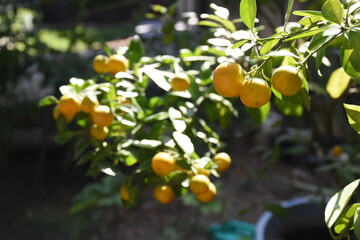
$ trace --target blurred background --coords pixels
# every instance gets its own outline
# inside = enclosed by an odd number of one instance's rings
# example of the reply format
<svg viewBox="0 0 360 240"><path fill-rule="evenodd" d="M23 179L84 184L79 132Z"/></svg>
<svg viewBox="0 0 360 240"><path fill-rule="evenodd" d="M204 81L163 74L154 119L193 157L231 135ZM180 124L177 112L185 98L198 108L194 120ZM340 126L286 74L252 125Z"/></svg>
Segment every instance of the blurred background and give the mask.
<svg viewBox="0 0 360 240"><path fill-rule="evenodd" d="M121 205L119 196L110 196L100 203L85 202L80 211L70 211L75 201L86 197L87 192L100 191L104 196L119 187L107 182L107 177L92 178L85 175L86 166L75 166L72 157L72 144L58 145L53 140L56 131L51 108L38 108L38 101L46 95L59 96L58 88L67 83L71 77L90 78L95 74L91 66L92 58L99 53L103 53L105 45L113 50L120 46L126 46L133 35L138 33L143 40L148 55L165 54L175 54L183 47L190 48L202 43L208 35L204 29L197 39L189 38L187 32L195 28L199 14L208 12L210 2L227 7L236 19L238 12L238 1L182 0L38 0L31 1L1 0L0 7L0 239L55 239L171 239L204 239L207 228L213 224L230 219L238 219L255 223L267 204L318 191L319 186L335 189L344 182L358 175L357 135L348 127L345 117L339 117L332 125L334 130L330 135L322 124L315 123L325 116L307 114L302 119L280 116L274 112L265 124L260 127L247 120L235 123L231 130L224 133L224 138L228 143L227 149L234 161L233 167L221 178L219 198L212 204L201 206L193 199L182 199L169 206L161 206L151 199L150 193L146 194L140 204L135 209L125 209ZM260 22L264 22L270 34L280 24L286 11L284 1L258 0ZM323 153L327 155L335 145L340 144L348 156L354 156L347 166L341 165L336 172L325 171L327 166L316 152L321 144ZM173 10L161 19L147 19L146 14L151 13L151 4L159 4ZM317 9L324 1L302 1L296 8L307 7ZM281 123L280 135L273 135L273 121ZM163 27L168 21L173 23L167 33L162 35ZM333 116L345 116L343 110L335 109ZM320 164L324 171L314 171ZM278 176L295 181L286 181ZM309 160L300 162L303 157ZM184 16L188 21L183 23ZM274 174L280 178L273 178Z"/></svg>

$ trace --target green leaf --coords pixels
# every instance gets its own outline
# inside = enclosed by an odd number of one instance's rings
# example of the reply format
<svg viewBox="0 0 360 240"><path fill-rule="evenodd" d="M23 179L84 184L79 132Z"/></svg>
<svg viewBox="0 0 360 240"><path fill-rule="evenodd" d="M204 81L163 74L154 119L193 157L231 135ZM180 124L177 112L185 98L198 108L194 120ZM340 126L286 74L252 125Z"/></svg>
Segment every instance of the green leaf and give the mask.
<svg viewBox="0 0 360 240"><path fill-rule="evenodd" d="M354 232L357 238L360 239L360 208L357 208L354 215L353 226L354 224Z"/></svg>
<svg viewBox="0 0 360 240"><path fill-rule="evenodd" d="M316 53L315 66L319 76L322 77L322 72L321 74L320 68L323 63L323 60L325 56L326 50L326 46L324 47L319 49Z"/></svg>
<svg viewBox="0 0 360 240"><path fill-rule="evenodd" d="M285 15L284 28L285 30L286 28L286 26L289 20L291 13L292 7L293 9L294 0L289 0L288 3L287 11Z"/></svg>
<svg viewBox="0 0 360 240"><path fill-rule="evenodd" d="M288 38L285 42L294 40L307 37L312 36L318 33L323 32L326 28L327 30L328 26L323 27L319 28L306 31L293 36L293 37Z"/></svg>
<svg viewBox="0 0 360 240"><path fill-rule="evenodd" d="M314 17L322 17L322 13L320 11L308 10L296 10L298 11L294 11L293 14L297 16L301 16Z"/></svg>
<svg viewBox="0 0 360 240"><path fill-rule="evenodd" d="M360 31L351 31L349 32L348 33L348 38L349 40L343 43L341 49L340 58L342 66L347 74L351 76L353 78L359 83L360 83L360 63L359 65L360 57Z"/></svg>
<svg viewBox="0 0 360 240"><path fill-rule="evenodd" d="M270 50L271 52L272 48L276 46L280 40L279 38L275 38L273 39L272 39L268 41L266 41L263 45L260 50L260 54L262 55L267 54Z"/></svg>
<svg viewBox="0 0 360 240"><path fill-rule="evenodd" d="M344 12L343 6L339 0L327 0L323 5L321 9L322 14L324 18L330 21L338 24L341 25Z"/></svg>
<svg viewBox="0 0 360 240"><path fill-rule="evenodd" d="M182 133L178 132L173 132L173 137L178 146L187 154L191 155L194 151L194 146L190 138L186 135Z"/></svg>
<svg viewBox="0 0 360 240"><path fill-rule="evenodd" d="M75 135L76 134L72 131L67 130L63 130L58 132L54 139L58 144L64 144L72 139Z"/></svg>
<svg viewBox="0 0 360 240"><path fill-rule="evenodd" d="M173 126L177 132L183 132L186 128L187 126L184 120L180 119L183 118L181 111L178 110L172 107L170 107L168 111L169 115L169 117L173 125Z"/></svg>
<svg viewBox="0 0 360 240"><path fill-rule="evenodd" d="M244 40L237 42L234 44L233 44L231 48L233 49L241 47L243 45L249 41L250 40L245 39L247 40Z"/></svg>
<svg viewBox="0 0 360 240"><path fill-rule="evenodd" d="M254 28L254 27L256 16L257 11L256 0L241 0L240 5L240 17L245 25L251 30L255 29Z"/></svg>
<svg viewBox="0 0 360 240"><path fill-rule="evenodd" d="M245 107L246 111L253 120L258 124L259 124L263 123L266 119L271 109L271 105L269 101L268 103L263 106L259 108L253 108Z"/></svg>
<svg viewBox="0 0 360 240"><path fill-rule="evenodd" d="M351 183L346 186L341 190L331 197L326 206L325 211L325 221L328 228L331 229L334 224L346 206L351 197L359 185L360 179L357 179Z"/></svg>
<svg viewBox="0 0 360 240"><path fill-rule="evenodd" d="M346 73L342 67L339 68L332 72L326 86L326 90L332 98L336 99L340 97L348 87L351 77L348 75Z"/></svg>
<svg viewBox="0 0 360 240"><path fill-rule="evenodd" d="M138 63L140 60L145 54L145 52L143 44L139 36L138 35L134 35L131 40L130 45L129 43L128 56L131 67L134 63Z"/></svg>
<svg viewBox="0 0 360 240"><path fill-rule="evenodd" d="M171 88L171 86L169 82L165 79L164 74L165 76L164 72L161 71L153 68L147 67L146 67L143 69L145 74L152 80L161 88L166 91L169 91Z"/></svg>
<svg viewBox="0 0 360 240"><path fill-rule="evenodd" d="M344 235L348 235L349 230L353 227L353 220L355 213L360 204L358 203L347 207L343 210L338 218L334 224L334 228L333 228L336 234L344 236Z"/></svg>
<svg viewBox="0 0 360 240"><path fill-rule="evenodd" d="M221 25L217 23L212 21L203 20L198 23L198 24L202 26L206 26L211 27L219 28L223 27Z"/></svg>
<svg viewBox="0 0 360 240"><path fill-rule="evenodd" d="M201 14L200 18L201 17L203 19L209 19L217 22L221 24L228 30L231 32L235 32L236 31L236 27L235 27L234 23L233 23L229 20L221 18L218 16L211 14Z"/></svg>
<svg viewBox="0 0 360 240"><path fill-rule="evenodd" d="M147 139L144 139L140 140L136 140L131 144L138 147L146 148L151 149L152 149L156 148L162 145L162 142L158 140Z"/></svg>
<svg viewBox="0 0 360 240"><path fill-rule="evenodd" d="M352 128L360 134L360 105L344 104L343 104L346 111L347 116L349 124L350 124Z"/></svg>
<svg viewBox="0 0 360 240"><path fill-rule="evenodd" d="M284 115L291 116L299 117L302 116L303 112L303 108L302 105L298 104L295 104L278 99L280 98L275 97L275 105Z"/></svg>
<svg viewBox="0 0 360 240"><path fill-rule="evenodd" d="M43 98L39 101L38 106L41 107L47 106L50 105L56 104L58 103L58 99L54 96L47 96Z"/></svg>

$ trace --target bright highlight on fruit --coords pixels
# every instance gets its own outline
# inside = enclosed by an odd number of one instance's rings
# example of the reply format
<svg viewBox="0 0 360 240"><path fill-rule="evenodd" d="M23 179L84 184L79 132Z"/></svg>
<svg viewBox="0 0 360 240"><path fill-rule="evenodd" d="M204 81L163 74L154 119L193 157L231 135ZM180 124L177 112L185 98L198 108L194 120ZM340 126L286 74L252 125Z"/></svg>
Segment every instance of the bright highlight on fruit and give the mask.
<svg viewBox="0 0 360 240"><path fill-rule="evenodd" d="M222 153L217 153L213 158L213 162L217 165L217 169L219 172L223 172L229 168L231 164L231 160L230 156L226 153L224 152L220 152Z"/></svg>
<svg viewBox="0 0 360 240"><path fill-rule="evenodd" d="M184 73L180 73L176 75L171 79L170 85L171 83L171 89L174 91L184 91L188 90L188 89L190 85L190 80L188 76Z"/></svg>
<svg viewBox="0 0 360 240"><path fill-rule="evenodd" d="M164 185L163 186L157 185L154 190L153 195L154 193L154 196L157 200L158 201L163 204L168 204L173 201L173 200L175 196L173 189L170 186Z"/></svg>
<svg viewBox="0 0 360 240"><path fill-rule="evenodd" d="M129 60L122 55L116 54L109 56L109 63L108 61L107 71L112 74L115 74L119 72L125 72L129 65Z"/></svg>
<svg viewBox="0 0 360 240"><path fill-rule="evenodd" d="M241 89L240 94L240 98L243 104L246 106L253 108L258 108L268 103L271 97L271 90L268 84L265 80L258 78L250 78L252 79L245 80Z"/></svg>
<svg viewBox="0 0 360 240"><path fill-rule="evenodd" d="M298 69L292 66L288 65L284 65L276 69L272 74L271 79L271 83L274 89L278 91L280 93L285 96L290 96L294 95L301 89L302 85L302 80L301 75Z"/></svg>
<svg viewBox="0 0 360 240"><path fill-rule="evenodd" d="M214 87L219 94L225 97L234 97L239 95L242 84L243 83L245 78L243 69L239 64L232 62L226 62L219 65L218 65L214 71L213 75L213 79Z"/></svg>
<svg viewBox="0 0 360 240"><path fill-rule="evenodd" d="M166 176L170 173L176 170L176 165L175 160L169 153L165 152L160 152L156 154L155 154L152 159L151 165L154 172L156 174L160 176Z"/></svg>

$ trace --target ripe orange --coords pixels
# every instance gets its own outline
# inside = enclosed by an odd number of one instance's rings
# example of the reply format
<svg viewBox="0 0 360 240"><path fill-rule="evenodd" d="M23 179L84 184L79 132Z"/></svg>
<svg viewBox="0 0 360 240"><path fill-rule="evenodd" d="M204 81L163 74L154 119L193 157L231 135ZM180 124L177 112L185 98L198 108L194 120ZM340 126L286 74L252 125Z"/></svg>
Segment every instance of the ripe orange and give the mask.
<svg viewBox="0 0 360 240"><path fill-rule="evenodd" d="M166 176L170 173L176 170L176 165L175 160L169 153L165 152L159 152L153 156L151 163L152 168L155 173L156 174L160 176Z"/></svg>
<svg viewBox="0 0 360 240"><path fill-rule="evenodd" d="M90 127L90 134L94 139L99 140L103 140L108 136L109 130L106 126L102 127L98 126L95 124Z"/></svg>
<svg viewBox="0 0 360 240"><path fill-rule="evenodd" d="M216 186L212 183L210 183L209 186L208 192L207 190L206 192L201 194L197 194L195 195L198 200L202 202L209 202L213 200L217 192Z"/></svg>
<svg viewBox="0 0 360 240"><path fill-rule="evenodd" d="M204 175L198 174L196 175L190 179L189 187L192 192L197 195L197 194L201 194L207 192L209 188L210 181L208 177Z"/></svg>
<svg viewBox="0 0 360 240"><path fill-rule="evenodd" d="M175 195L173 190L170 186L166 185L161 186L159 185L155 187L154 192L153 191L154 196L157 200L158 201L163 204L169 204L175 197Z"/></svg>
<svg viewBox="0 0 360 240"><path fill-rule="evenodd" d="M298 69L292 66L286 65L285 65L276 69L272 74L271 79L271 83L274 89L278 91L280 93L285 96L291 96L295 94L301 89L302 85L302 79Z"/></svg>
<svg viewBox="0 0 360 240"><path fill-rule="evenodd" d="M122 187L121 185L120 192L120 196L123 201L130 201L131 197L128 187L127 187L123 185Z"/></svg>
<svg viewBox="0 0 360 240"><path fill-rule="evenodd" d="M232 62L226 62L219 65L218 65L214 71L213 75L213 79L214 87L219 94L225 97L234 97L240 94L240 90L243 82L245 78L243 69L239 64Z"/></svg>
<svg viewBox="0 0 360 240"><path fill-rule="evenodd" d="M93 123L99 126L100 127L110 126L112 123L114 119L113 113L111 111L110 107L109 107L105 105L97 105L91 113Z"/></svg>
<svg viewBox="0 0 360 240"><path fill-rule="evenodd" d="M127 59L122 55L116 54L109 56L108 68L108 72L112 74L115 74L119 72L125 72L128 67L129 63L128 59Z"/></svg>
<svg viewBox="0 0 360 240"><path fill-rule="evenodd" d="M109 59L107 56L103 55L97 55L93 60L93 69L98 73L103 74L101 73L106 73L108 69L108 65Z"/></svg>
<svg viewBox="0 0 360 240"><path fill-rule="evenodd" d="M223 172L229 168L231 163L231 159L229 155L227 153L223 152L219 153L218 153L213 157L213 161L217 166L217 168L219 172Z"/></svg>
<svg viewBox="0 0 360 240"><path fill-rule="evenodd" d="M190 80L186 74L184 73L180 73L176 75L171 79L171 87L173 91L184 91L188 90L188 89L190 85Z"/></svg>
<svg viewBox="0 0 360 240"><path fill-rule="evenodd" d="M81 111L82 111L89 114L93 111L95 107L99 105L98 101L96 97L97 96L91 96L89 95L84 97L81 103Z"/></svg>
<svg viewBox="0 0 360 240"><path fill-rule="evenodd" d="M344 151L342 147L338 145L335 145L331 150L331 154L334 156L339 156Z"/></svg>
<svg viewBox="0 0 360 240"><path fill-rule="evenodd" d="M242 103L246 106L253 108L258 108L264 105L268 102L269 102L271 95L271 90L268 84L265 80L258 78L254 78L246 80L245 80L241 89L240 96Z"/></svg>
<svg viewBox="0 0 360 240"><path fill-rule="evenodd" d="M68 122L71 122L74 117L80 110L80 104L79 100L76 96L68 95L63 95L60 99L59 103L58 104L60 113L61 113L65 116L65 120Z"/></svg>

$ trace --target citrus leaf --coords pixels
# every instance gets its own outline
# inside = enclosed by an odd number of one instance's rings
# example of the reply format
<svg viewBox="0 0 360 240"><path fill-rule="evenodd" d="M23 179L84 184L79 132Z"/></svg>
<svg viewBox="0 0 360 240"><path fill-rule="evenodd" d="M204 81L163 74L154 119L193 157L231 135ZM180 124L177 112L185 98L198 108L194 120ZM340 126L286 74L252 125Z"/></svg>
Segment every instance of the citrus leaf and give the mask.
<svg viewBox="0 0 360 240"><path fill-rule="evenodd" d="M302 105L298 104L295 104L278 99L280 98L275 97L274 103L278 110L287 116L293 116L298 117L302 116L303 112L303 108Z"/></svg>
<svg viewBox="0 0 360 240"><path fill-rule="evenodd" d="M260 54L263 55L267 53L272 50L272 48L276 46L280 40L279 38L276 38L272 39L268 41L266 41L263 45L260 50Z"/></svg>
<svg viewBox="0 0 360 240"><path fill-rule="evenodd" d="M247 40L244 40L237 42L234 44L233 44L231 48L233 49L241 47L243 45L249 41L250 40L245 39Z"/></svg>
<svg viewBox="0 0 360 240"><path fill-rule="evenodd" d="M346 186L341 190L331 197L326 206L325 211L325 221L328 228L331 229L335 222L337 220L341 213L345 208L352 195L359 185L360 179L357 179L351 183Z"/></svg>
<svg viewBox="0 0 360 240"><path fill-rule="evenodd" d="M235 24L230 21L226 19L224 19L218 16L211 14L201 14L200 18L201 17L203 19L208 19L212 20L221 24L228 30L231 32L235 32L236 30Z"/></svg>
<svg viewBox="0 0 360 240"><path fill-rule="evenodd" d="M343 104L346 111L347 116L349 123L353 129L359 133L360 135L360 105Z"/></svg>
<svg viewBox="0 0 360 240"><path fill-rule="evenodd" d="M173 134L172 134L174 139L177 144L185 153L190 155L191 154L194 152L194 147L193 143L192 143L190 138L186 135L182 133L178 132L173 132Z"/></svg>
<svg viewBox="0 0 360 240"><path fill-rule="evenodd" d="M288 3L287 11L285 15L284 28L285 30L286 28L286 26L289 20L291 13L292 7L293 9L294 0L289 0Z"/></svg>
<svg viewBox="0 0 360 240"><path fill-rule="evenodd" d="M346 73L342 67L341 67L337 69L331 74L326 86L326 89L330 96L335 99L339 98L344 92L348 87L348 85L351 79L352 78L348 75Z"/></svg>
<svg viewBox="0 0 360 240"><path fill-rule="evenodd" d="M354 78L359 84L360 82L360 66L359 62L360 58L360 31L352 31L348 32L348 38L349 40L343 43L341 49L340 58L342 66L347 74Z"/></svg>
<svg viewBox="0 0 360 240"><path fill-rule="evenodd" d="M354 232L357 238L360 239L360 208L357 208L354 215L353 226L354 224Z"/></svg>
<svg viewBox="0 0 360 240"><path fill-rule="evenodd" d="M139 62L141 58L145 55L145 52L143 44L139 36L138 35L134 35L131 40L130 45L129 43L128 55L129 61L131 66L135 63Z"/></svg>
<svg viewBox="0 0 360 240"><path fill-rule="evenodd" d="M202 26L206 26L211 27L219 28L223 27L221 25L217 23L212 21L203 20L198 23L198 24Z"/></svg>
<svg viewBox="0 0 360 240"><path fill-rule="evenodd" d="M287 39L286 38L286 42L289 41L290 41L298 39L307 37L312 36L318 33L322 32L327 28L329 27L326 26L324 27L319 28L306 31L299 34L295 35L294 36Z"/></svg>
<svg viewBox="0 0 360 240"><path fill-rule="evenodd" d="M144 148L153 149L160 146L162 143L162 142L158 140L147 139L144 139L140 140L136 140L131 144L135 146Z"/></svg>
<svg viewBox="0 0 360 240"><path fill-rule="evenodd" d="M241 0L240 5L240 17L245 25L251 30L255 29L254 28L255 21L257 9L256 2L256 0Z"/></svg>
<svg viewBox="0 0 360 240"><path fill-rule="evenodd" d="M347 235L350 229L352 228L353 224L353 220L355 213L360 204L358 203L347 207L343 210L338 218L334 224L334 228L333 228L336 234L341 235Z"/></svg>
<svg viewBox="0 0 360 240"><path fill-rule="evenodd" d="M47 96L43 98L39 101L38 106L41 107L47 106L50 105L56 104L58 103L58 99L54 96Z"/></svg>
<svg viewBox="0 0 360 240"><path fill-rule="evenodd" d="M321 9L322 14L324 18L332 22L336 23L340 25L342 22L342 18L344 11L343 7L340 1L338 0L327 0L323 5Z"/></svg>
<svg viewBox="0 0 360 240"><path fill-rule="evenodd" d="M293 14L297 16L302 16L306 17L304 16L311 17L322 17L322 13L320 11L308 10L296 10L298 11L294 11Z"/></svg>
<svg viewBox="0 0 360 240"><path fill-rule="evenodd" d="M171 86L169 82L165 79L164 74L162 71L155 69L147 67L145 69L144 67L144 72L150 79L154 81L154 83L158 85L161 88L166 91L169 91L171 88Z"/></svg>
<svg viewBox="0 0 360 240"><path fill-rule="evenodd" d="M271 105L269 101L268 103L259 108L253 108L245 107L246 111L253 120L258 124L259 124L263 123L266 119L271 109Z"/></svg>
<svg viewBox="0 0 360 240"><path fill-rule="evenodd" d="M173 126L177 132L183 132L186 128L187 126L184 120L181 120L181 118L183 118L181 111L178 110L172 107L170 107L168 111L169 117L171 121Z"/></svg>

